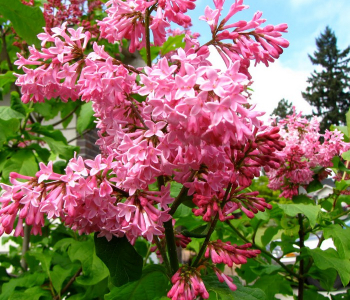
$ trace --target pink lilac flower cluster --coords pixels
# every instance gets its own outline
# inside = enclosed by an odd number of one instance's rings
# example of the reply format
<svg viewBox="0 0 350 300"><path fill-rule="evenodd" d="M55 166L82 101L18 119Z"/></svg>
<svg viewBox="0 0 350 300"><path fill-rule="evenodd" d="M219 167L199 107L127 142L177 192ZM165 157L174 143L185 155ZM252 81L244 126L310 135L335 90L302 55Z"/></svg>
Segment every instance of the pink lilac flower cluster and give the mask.
<svg viewBox="0 0 350 300"><path fill-rule="evenodd" d="M43 13L46 24L46 30L51 33L51 29L55 27L59 26L66 21L69 25L80 25L84 27L84 29L89 30L94 35L97 29L96 24L91 25L90 18L81 19L83 15L91 15L94 10L102 8L102 2L99 0L47 0L43 5Z"/></svg>
<svg viewBox="0 0 350 300"><path fill-rule="evenodd" d="M171 205L176 201L170 196L170 181L179 182L193 199L195 215L202 216L204 221L210 222L217 218L221 221L232 219L235 211L240 210L251 218L258 212L271 207L256 192L243 192L260 173L261 168L271 172L279 168L284 158L280 153L286 145L280 138L279 128L264 125L259 119L262 114L248 103L249 78L246 59L267 62L272 55L265 43L279 47L288 45L279 35L286 30L286 25L262 29L258 27L262 22L260 13L248 24L239 23L225 28L225 24L235 13L244 8L241 0L237 0L221 23L217 22L222 10L223 0L214 0L217 12L212 24L213 40L202 46L194 36L186 35L184 48L146 67L137 69L126 65L112 57L98 44L94 42L92 53L85 54L91 34L81 29L67 28L67 23L39 35L43 45L40 51L31 46L28 60L19 54L17 64L26 73L18 76L16 84L22 87L22 102L40 102L53 97L92 102L97 122L101 153L93 161L75 157L69 163L63 176L52 171L52 163L40 165L40 171L33 177L10 173L11 186L2 184L0 219L0 234L10 232L19 216L14 235L23 235L23 222L32 226L32 234L39 234L45 218L60 218L64 224L82 233L98 232L107 238L126 236L132 244L140 236L151 242L160 238L159 245L164 244L164 223L172 219ZM129 39L131 50L145 46L145 22L149 20L155 44L161 44L165 41L167 24L171 21L186 27L191 21L184 13L195 7L194 0L124 1L112 0L106 3L108 16L100 22L101 36L112 42ZM205 298L209 296L197 270L193 267L182 266L172 279L174 285L167 296L173 299L193 300L198 296ZM250 251L220 241L210 246L232 260L249 256ZM228 67L224 70L218 70L208 61L210 43L221 53L232 54L224 56ZM219 281L225 281L233 289L232 279L218 272ZM185 247L190 239L177 235L178 244ZM153 191L148 188L158 179L159 191ZM232 42L223 44L228 35ZM249 35L257 39L254 45ZM228 29L236 27L230 34ZM220 246L224 252L215 249ZM256 31L248 33L248 28ZM152 11L157 13L150 17Z"/></svg>
<svg viewBox="0 0 350 300"><path fill-rule="evenodd" d="M170 299L174 300L183 299L197 299L198 296L204 299L209 299L209 294L201 278L200 272L196 269L192 267L188 266L183 266L175 273L171 280L173 285L167 295Z"/></svg>
<svg viewBox="0 0 350 300"><path fill-rule="evenodd" d="M312 170L318 167L322 167L321 172L317 174L317 179L322 180L330 175L330 170L328 168L333 166L332 160L334 156L339 156L344 152L350 149L350 144L343 141L343 134L336 129L332 131L327 130L323 135L319 133L319 123L316 117L312 118L310 121L303 117L301 113L294 113L280 121L277 126L280 128L280 133L286 146L278 155L282 158L284 162L279 169L272 169L267 172L270 181L268 186L273 189L283 189L281 197L291 198L296 195L298 195L299 187L307 187L314 179L315 172ZM323 142L320 141L323 137Z"/></svg>
<svg viewBox="0 0 350 300"><path fill-rule="evenodd" d="M231 6L227 15L219 22L223 9L225 0L214 0L215 9L211 9L208 5L205 9L205 15L200 17L200 19L207 22L210 28L214 38L209 44L214 45L228 67L231 60L237 60L241 61L241 72L245 73L250 78L251 77L248 71L250 60L254 60L256 64L262 62L267 66L276 59L283 53L283 48L289 47L289 42L285 39L281 37L283 32L287 32L288 24L268 25L264 27L259 26L267 21L261 18L263 12L256 12L251 21L237 21L232 23L228 23L232 17L242 10L249 8L249 6L243 4L244 0L235 0ZM225 40L233 41L233 43L226 43Z"/></svg>
<svg viewBox="0 0 350 300"><path fill-rule="evenodd" d="M181 26L186 27L191 26L191 18L184 13L195 8L195 0L183 0L179 1L169 0L150 1L140 0L137 1L131 0L124 1L120 0L111 0L106 3L108 16L103 20L98 22L101 30L101 37L107 38L110 43L120 41L124 38L130 40L129 52L133 52L137 49L139 50L145 46L146 25L152 30L154 40L153 41L154 45L158 46L164 43L166 39L166 28L171 27L169 22L173 22ZM145 15L153 12L155 10L155 15L150 16L149 24L145 24Z"/></svg>

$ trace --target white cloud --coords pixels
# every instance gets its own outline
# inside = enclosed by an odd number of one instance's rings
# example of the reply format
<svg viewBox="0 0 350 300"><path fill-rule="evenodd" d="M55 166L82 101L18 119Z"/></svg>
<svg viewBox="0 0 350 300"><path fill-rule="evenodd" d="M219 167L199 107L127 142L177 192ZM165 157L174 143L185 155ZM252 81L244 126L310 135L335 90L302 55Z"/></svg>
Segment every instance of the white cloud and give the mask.
<svg viewBox="0 0 350 300"><path fill-rule="evenodd" d="M257 104L257 109L261 111L265 111L267 116L271 114L274 109L282 98L289 100L295 106L297 111L302 111L307 114L311 113L312 110L308 103L302 98L301 92L306 90L307 84L306 79L310 74L310 72L293 69L283 66L280 61L276 61L268 67L261 64L256 67L252 67L250 70L254 82L251 87L254 91L252 95L252 101Z"/></svg>

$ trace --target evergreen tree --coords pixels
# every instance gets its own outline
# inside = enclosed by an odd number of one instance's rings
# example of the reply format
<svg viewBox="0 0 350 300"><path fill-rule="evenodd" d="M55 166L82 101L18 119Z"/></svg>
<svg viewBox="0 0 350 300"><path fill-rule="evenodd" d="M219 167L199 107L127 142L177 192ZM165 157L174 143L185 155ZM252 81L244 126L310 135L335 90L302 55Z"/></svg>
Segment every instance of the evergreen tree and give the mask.
<svg viewBox="0 0 350 300"><path fill-rule="evenodd" d="M314 107L313 114L322 118L320 126L322 133L332 125L338 125L345 124L346 120L345 115L349 109L350 103L350 94L349 90L350 80L350 69L348 66L350 60L349 56L350 50L350 46L342 51L337 48L337 39L333 31L327 26L324 32L316 40L317 49L314 53L314 56L308 55L313 64L322 67L321 71L314 71L308 79L309 86L307 87L306 92L302 93L303 97L310 105Z"/></svg>
<svg viewBox="0 0 350 300"><path fill-rule="evenodd" d="M294 114L293 113L293 104L284 98L279 101L277 106L273 111L271 115L276 116L277 116L277 122L279 119L283 119L288 115Z"/></svg>

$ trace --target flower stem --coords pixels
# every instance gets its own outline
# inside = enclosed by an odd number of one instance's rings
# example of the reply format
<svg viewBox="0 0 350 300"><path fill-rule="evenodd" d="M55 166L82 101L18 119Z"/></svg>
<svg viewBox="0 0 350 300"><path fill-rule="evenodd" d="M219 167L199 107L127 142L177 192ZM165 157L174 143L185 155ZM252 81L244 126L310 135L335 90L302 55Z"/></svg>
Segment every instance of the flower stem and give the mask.
<svg viewBox="0 0 350 300"><path fill-rule="evenodd" d="M211 235L214 231L218 220L219 218L219 213L216 213L216 214L212 222L208 232L205 239L193 264L192 265L192 266L197 267L205 251L210 240ZM232 186L232 183L229 183L224 196L222 203L222 205L224 205L229 194Z"/></svg>
<svg viewBox="0 0 350 300"><path fill-rule="evenodd" d="M146 49L146 54L147 66L151 67L152 65L151 57L150 44L150 31L149 27L150 23L150 9L146 9L145 16L145 31Z"/></svg>

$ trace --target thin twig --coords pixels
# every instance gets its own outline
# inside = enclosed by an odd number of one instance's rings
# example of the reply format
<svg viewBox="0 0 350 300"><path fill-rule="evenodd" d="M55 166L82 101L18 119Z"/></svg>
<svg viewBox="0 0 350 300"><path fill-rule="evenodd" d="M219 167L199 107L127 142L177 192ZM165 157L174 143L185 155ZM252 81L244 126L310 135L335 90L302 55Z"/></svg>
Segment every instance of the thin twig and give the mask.
<svg viewBox="0 0 350 300"><path fill-rule="evenodd" d="M79 106L77 105L72 111L63 118L56 122L52 124L50 124L52 127L53 125L53 127L58 125L62 123L68 119L70 117L78 110Z"/></svg>
<svg viewBox="0 0 350 300"><path fill-rule="evenodd" d="M252 247L259 250L266 255L272 259L288 272L288 273L296 278L298 278L298 274L295 273L291 270L285 265L277 258L263 248L257 245L257 244L250 241L241 234L229 221L226 221L226 224L236 233L238 237L244 241L244 242L252 244Z"/></svg>
<svg viewBox="0 0 350 300"><path fill-rule="evenodd" d="M77 277L81 274L82 270L82 267L79 268L79 269L68 282L65 287L61 290L61 294L64 294L74 282L76 278ZM54 300L58 300L60 297L60 295L56 295L53 299Z"/></svg>
<svg viewBox="0 0 350 300"><path fill-rule="evenodd" d="M85 134L93 130L94 129L96 128L90 128L92 129L88 129L84 131L81 135L77 135L77 136L66 142L68 143L68 144L80 138Z"/></svg>

